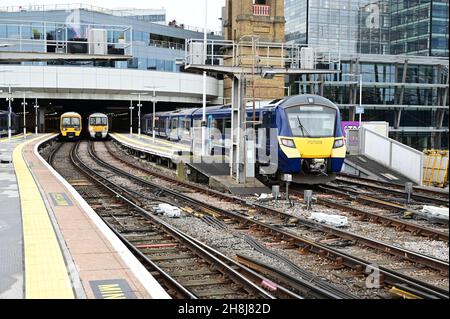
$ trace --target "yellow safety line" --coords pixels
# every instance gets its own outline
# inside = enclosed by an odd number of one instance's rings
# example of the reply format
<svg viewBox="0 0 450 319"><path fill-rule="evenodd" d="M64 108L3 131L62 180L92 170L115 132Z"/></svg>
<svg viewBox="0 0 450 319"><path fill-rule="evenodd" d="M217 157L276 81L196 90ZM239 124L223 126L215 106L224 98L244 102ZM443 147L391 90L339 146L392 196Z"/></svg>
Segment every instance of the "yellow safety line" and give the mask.
<svg viewBox="0 0 450 319"><path fill-rule="evenodd" d="M11 137L11 140L22 139L23 139L23 133L20 134L16 135L15 135ZM0 138L0 143L3 143L8 142L8 137L3 137L5 138ZM27 133L26 136L32 135L32 133Z"/></svg>
<svg viewBox="0 0 450 319"><path fill-rule="evenodd" d="M37 185L23 158L22 153L24 146L30 143L32 140L17 146L13 153L13 161L17 178L21 204L23 230L24 252L25 276L25 297L29 299L74 299L74 295L71 282L59 244L44 202Z"/></svg>
<svg viewBox="0 0 450 319"><path fill-rule="evenodd" d="M135 144L144 146L150 150L153 148L158 149L167 153L173 154L172 153L175 151L179 151L179 149L175 148L172 149L164 147L165 146L159 146L151 144L141 142L134 139L132 139L123 135L119 135L114 133L111 133L112 136L114 136L119 139L123 139L130 142L132 145L133 143Z"/></svg>

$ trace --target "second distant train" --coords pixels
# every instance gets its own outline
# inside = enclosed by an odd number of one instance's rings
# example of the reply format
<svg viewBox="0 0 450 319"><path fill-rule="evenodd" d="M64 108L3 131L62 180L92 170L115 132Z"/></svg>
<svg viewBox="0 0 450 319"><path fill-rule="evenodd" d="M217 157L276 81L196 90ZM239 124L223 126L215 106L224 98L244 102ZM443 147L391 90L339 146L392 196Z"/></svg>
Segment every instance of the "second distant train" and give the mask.
<svg viewBox="0 0 450 319"><path fill-rule="evenodd" d="M103 139L107 137L109 128L108 116L102 113L94 113L89 116L88 123L89 133L91 138L101 138Z"/></svg>

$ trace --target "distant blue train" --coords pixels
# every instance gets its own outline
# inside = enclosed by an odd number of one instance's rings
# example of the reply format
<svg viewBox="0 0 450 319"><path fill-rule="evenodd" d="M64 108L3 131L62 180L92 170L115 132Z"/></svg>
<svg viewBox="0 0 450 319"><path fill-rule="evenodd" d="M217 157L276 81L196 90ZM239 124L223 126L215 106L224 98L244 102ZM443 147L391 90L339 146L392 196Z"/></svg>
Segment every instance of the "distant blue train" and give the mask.
<svg viewBox="0 0 450 319"><path fill-rule="evenodd" d="M278 166L276 173L271 173L269 177L279 179L281 174L293 174L293 181L303 183L321 183L333 179L336 173L340 172L346 155L346 147L341 125L341 118L339 108L328 99L314 95L299 95L266 103L256 109L257 128L272 129L277 132ZM155 122L156 136L173 140L186 139L186 133L201 126L202 108L196 108L156 113ZM218 145L225 148L225 140L231 138L224 133L231 128L231 105L207 107L207 128L215 128L221 132L221 140L208 141L209 147ZM147 114L142 117L143 132L152 134L152 126L153 118L152 114ZM249 107L247 111L247 121L252 121L253 108ZM262 169L268 163L256 158L257 164ZM270 139L266 138L266 154L270 152Z"/></svg>
<svg viewBox="0 0 450 319"><path fill-rule="evenodd" d="M8 113L9 112L0 110L0 137L9 135L8 134ZM17 116L15 113L11 113L11 122L12 134L16 134L18 131L18 123Z"/></svg>

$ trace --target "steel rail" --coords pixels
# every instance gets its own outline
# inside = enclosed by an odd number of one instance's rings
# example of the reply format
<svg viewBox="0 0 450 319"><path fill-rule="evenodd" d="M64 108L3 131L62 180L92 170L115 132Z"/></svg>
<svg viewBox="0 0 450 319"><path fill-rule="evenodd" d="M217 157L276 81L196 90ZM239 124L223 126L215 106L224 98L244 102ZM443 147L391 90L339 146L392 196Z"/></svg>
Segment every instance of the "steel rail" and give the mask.
<svg viewBox="0 0 450 319"><path fill-rule="evenodd" d="M139 212L146 218L156 224L163 227L166 231L176 238L197 255L206 260L216 269L232 280L232 281L241 285L243 289L261 298L266 298L273 299L274 297L270 294L221 260L214 255L219 253L211 248L208 250L204 249L199 241L187 235L134 203L125 196L113 189L115 188L127 192L124 188L111 182L100 174L86 165L78 157L78 161L83 164L85 170L89 171L91 175L103 180L103 182L97 181L102 184L102 186L115 194L119 198L131 206ZM90 156L95 160L95 155L91 153L91 148L89 148ZM211 253L213 250L215 253Z"/></svg>
<svg viewBox="0 0 450 319"><path fill-rule="evenodd" d="M166 285L171 288L178 293L180 297L188 299L197 299L197 297L186 288L183 286L165 271L161 268L138 249L127 239L121 234L113 227L102 217L98 215L120 240L136 255L140 258L144 265L158 272L164 280ZM77 153L79 142L76 143L73 147L70 153L70 158L73 165L88 178L104 188L108 191L115 196L123 196L109 187L98 179L92 177L96 175L90 175L94 172L88 168L82 161L80 161L76 153ZM131 201L125 201L131 205Z"/></svg>
<svg viewBox="0 0 450 319"><path fill-rule="evenodd" d="M304 247L308 247L309 251L315 252L347 266L358 270L367 269L371 269L371 263L360 258L352 256L334 249L291 233L272 225L267 224L233 212L224 210L203 202L184 195L169 188L135 176L97 158L98 163L109 168L117 173L154 188L159 189L196 207L202 207L207 210L226 216L244 223L254 224L270 233L276 234ZM449 292L444 289L440 288L410 277L384 267L379 267L380 273L382 273L386 282L394 286L400 283L406 284L418 291L422 291L428 297L433 296L447 299ZM395 247L389 247L382 251L389 253L401 251L401 257L406 258L411 258L415 255L415 261L422 261L429 263L433 258ZM354 235L349 233L345 234L341 231L331 227L308 221L308 223L302 224L311 228L326 230L327 233L339 234L345 238ZM273 214L288 216L291 218L294 216L259 205L253 205ZM443 261L437 260L438 266L433 261L430 263L442 271L444 267L440 265ZM359 237L366 242L370 239ZM448 271L448 262L445 268ZM375 247L380 243L376 243Z"/></svg>
<svg viewBox="0 0 450 319"><path fill-rule="evenodd" d="M348 205L334 201L318 197L316 197L317 202L326 206L341 209L363 217L375 222L380 222L383 226L388 227L386 226L394 227L399 230L407 231L415 235L421 235L436 240L449 241L449 233L428 227L415 224L410 222L373 212L367 211ZM334 192L349 197L349 193L324 186L320 186L322 189ZM397 205L393 206L389 205L387 207L401 210L407 212L415 212L403 207ZM363 202L367 201L366 195L360 198ZM293 191L299 196L303 195L294 189ZM383 201L376 201L381 205L383 205ZM386 207L386 205L382 206Z"/></svg>
<svg viewBox="0 0 450 319"><path fill-rule="evenodd" d="M372 206L391 209L397 209L406 213L411 213L418 216L423 216L423 214L419 211L410 207L407 207L403 205L391 202L385 200L370 196L355 190L351 190L347 189L343 190L340 187L329 184L325 186L321 185L318 187L326 191L331 192L338 193L346 196L361 202L367 203ZM448 221L437 221L435 222L444 225L448 225Z"/></svg>
<svg viewBox="0 0 450 319"><path fill-rule="evenodd" d="M387 188L382 186L371 184L365 182L354 180L350 180L346 178L338 176L336 179L337 181L349 184L365 187L372 189L381 191L385 193L389 193L393 194L402 195L405 199L408 194L404 191L399 189L395 189L391 187ZM447 199L436 197L437 196L443 196L447 195L439 192L428 191L430 194L430 196L428 196L416 193L414 191L410 194L412 199L416 199L427 202L432 202L448 206L448 197ZM390 185L389 183L382 183L388 186L393 186L398 187L398 184L394 184ZM425 190L419 189L415 188L418 192L428 192ZM379 183L379 181L375 181Z"/></svg>

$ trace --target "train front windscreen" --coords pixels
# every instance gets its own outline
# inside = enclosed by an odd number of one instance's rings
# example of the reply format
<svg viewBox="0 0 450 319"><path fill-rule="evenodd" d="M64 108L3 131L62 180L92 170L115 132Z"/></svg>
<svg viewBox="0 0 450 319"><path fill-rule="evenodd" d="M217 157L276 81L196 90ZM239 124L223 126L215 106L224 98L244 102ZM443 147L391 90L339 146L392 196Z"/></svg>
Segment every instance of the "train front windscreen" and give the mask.
<svg viewBox="0 0 450 319"><path fill-rule="evenodd" d="M285 110L293 136L296 137L307 137L311 138L328 137L333 137L335 133L335 127L337 111L334 109L326 106L310 105L306 106L302 105L303 106L295 106L286 108Z"/></svg>
<svg viewBox="0 0 450 319"><path fill-rule="evenodd" d="M74 128L79 129L80 125L80 119L76 117L64 117L62 121L62 127L65 128Z"/></svg>

